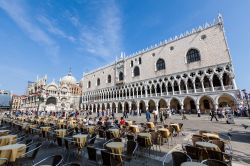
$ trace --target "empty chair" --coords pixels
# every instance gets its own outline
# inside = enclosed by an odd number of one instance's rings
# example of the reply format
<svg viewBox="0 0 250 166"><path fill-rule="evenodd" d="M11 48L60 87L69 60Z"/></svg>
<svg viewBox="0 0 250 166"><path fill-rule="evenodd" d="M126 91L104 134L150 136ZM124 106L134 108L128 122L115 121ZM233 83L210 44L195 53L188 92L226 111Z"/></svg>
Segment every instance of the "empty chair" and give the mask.
<svg viewBox="0 0 250 166"><path fill-rule="evenodd" d="M102 165L105 166L119 166L123 165L123 161L122 160L118 160L116 156L120 156L122 155L120 154L115 154L111 153L106 150L101 150L102 161L103 161ZM120 158L122 157L118 157Z"/></svg>
<svg viewBox="0 0 250 166"><path fill-rule="evenodd" d="M201 154L200 148L193 146L188 145L186 146L185 147L185 148L187 155L191 157L193 159L191 160L195 160L199 161L200 159L200 152Z"/></svg>
<svg viewBox="0 0 250 166"><path fill-rule="evenodd" d="M172 160L173 166L182 166L180 165L184 162L191 161L193 160L186 154L182 152L177 151L173 151L171 154L172 156ZM164 161L163 162L164 164Z"/></svg>
<svg viewBox="0 0 250 166"><path fill-rule="evenodd" d="M200 163L205 164L209 166L227 166L229 165L221 161L213 159L206 159L208 160L204 160Z"/></svg>
<svg viewBox="0 0 250 166"><path fill-rule="evenodd" d="M137 142L136 142L133 140L129 140L128 142L127 140L126 155L125 157L124 157L126 161L130 163L130 162L133 158L135 154L136 149L137 151L138 146Z"/></svg>
<svg viewBox="0 0 250 166"><path fill-rule="evenodd" d="M97 152L96 148L91 146L87 146L88 158L89 161L93 162L98 163L97 156Z"/></svg>
<svg viewBox="0 0 250 166"><path fill-rule="evenodd" d="M88 145L93 145L96 139L97 135L95 132L94 134L92 134L90 139L88 141Z"/></svg>
<svg viewBox="0 0 250 166"><path fill-rule="evenodd" d="M132 134L127 134L127 139L128 141L133 140L131 141L135 140L135 136Z"/></svg>
<svg viewBox="0 0 250 166"><path fill-rule="evenodd" d="M51 155L53 156L49 156L41 160L33 165L33 166L37 166L42 164L41 163L43 164L55 166L59 166L62 162L63 160L63 156L61 155Z"/></svg>

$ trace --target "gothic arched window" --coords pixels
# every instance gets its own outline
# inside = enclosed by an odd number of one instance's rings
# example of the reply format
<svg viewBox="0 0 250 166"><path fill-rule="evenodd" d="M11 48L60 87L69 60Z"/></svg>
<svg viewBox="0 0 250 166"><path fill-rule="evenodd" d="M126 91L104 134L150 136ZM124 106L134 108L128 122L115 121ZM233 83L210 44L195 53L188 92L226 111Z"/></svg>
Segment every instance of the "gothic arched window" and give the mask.
<svg viewBox="0 0 250 166"><path fill-rule="evenodd" d="M100 78L98 78L97 81L97 86L101 85L100 84Z"/></svg>
<svg viewBox="0 0 250 166"><path fill-rule="evenodd" d="M111 83L111 75L108 75L108 77L107 82L110 83Z"/></svg>
<svg viewBox="0 0 250 166"><path fill-rule="evenodd" d="M165 61L164 60L160 58L160 59L157 60L156 67L157 71L162 70L166 69L165 68Z"/></svg>
<svg viewBox="0 0 250 166"><path fill-rule="evenodd" d="M140 74L140 70L138 66L135 66L134 69L133 74L134 72L134 77L141 75Z"/></svg>
<svg viewBox="0 0 250 166"><path fill-rule="evenodd" d="M88 88L92 87L91 86L91 82L89 80L88 84Z"/></svg>
<svg viewBox="0 0 250 166"><path fill-rule="evenodd" d="M123 72L120 72L119 75L119 81L123 81L124 77Z"/></svg>
<svg viewBox="0 0 250 166"><path fill-rule="evenodd" d="M187 63L192 63L193 62L200 61L200 54L198 50L196 49L189 49L189 50L186 55Z"/></svg>

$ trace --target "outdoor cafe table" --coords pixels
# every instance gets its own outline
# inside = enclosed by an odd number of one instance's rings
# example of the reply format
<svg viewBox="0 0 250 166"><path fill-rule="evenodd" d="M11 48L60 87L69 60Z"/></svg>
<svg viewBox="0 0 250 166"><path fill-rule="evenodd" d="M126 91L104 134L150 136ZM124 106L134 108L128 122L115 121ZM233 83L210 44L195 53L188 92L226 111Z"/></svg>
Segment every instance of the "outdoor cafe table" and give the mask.
<svg viewBox="0 0 250 166"><path fill-rule="evenodd" d="M86 134L76 134L78 135L74 135L73 137L76 141L79 146L82 147L84 146L87 140L88 135Z"/></svg>
<svg viewBox="0 0 250 166"><path fill-rule="evenodd" d="M5 136L1 136L0 139L0 146L4 146L10 144L16 143L16 141L17 135L7 135Z"/></svg>
<svg viewBox="0 0 250 166"><path fill-rule="evenodd" d="M40 127L42 131L48 132L50 129L50 127Z"/></svg>
<svg viewBox="0 0 250 166"><path fill-rule="evenodd" d="M21 157L25 152L26 148L26 145L24 144L10 144L12 145L8 145L0 147L0 158L7 158L10 162L14 162L17 158Z"/></svg>
<svg viewBox="0 0 250 166"><path fill-rule="evenodd" d="M148 128L153 129L155 126L153 122L147 122L146 124Z"/></svg>
<svg viewBox="0 0 250 166"><path fill-rule="evenodd" d="M196 146L199 147L204 148L208 150L211 150L220 151L219 147L216 145L212 143L206 142L202 142L198 141L197 143L196 141Z"/></svg>
<svg viewBox="0 0 250 166"><path fill-rule="evenodd" d="M175 123L173 123L169 125L172 126L178 133L180 130L179 124Z"/></svg>
<svg viewBox="0 0 250 166"><path fill-rule="evenodd" d="M164 128L161 128L157 130L162 134L160 135L164 138L168 138L170 135L170 133L168 129Z"/></svg>
<svg viewBox="0 0 250 166"><path fill-rule="evenodd" d="M120 134L119 129L108 129L108 131L110 131L116 139L117 138L118 138Z"/></svg>
<svg viewBox="0 0 250 166"><path fill-rule="evenodd" d="M129 120L125 122L126 126L129 126L133 124L133 121Z"/></svg>
<svg viewBox="0 0 250 166"><path fill-rule="evenodd" d="M56 132L58 137L63 138L64 138L67 132L67 130L65 129L59 129L54 131Z"/></svg>
<svg viewBox="0 0 250 166"><path fill-rule="evenodd" d="M4 136L8 135L9 130L0 130L0 136Z"/></svg>
<svg viewBox="0 0 250 166"><path fill-rule="evenodd" d="M220 138L218 134L210 133L202 133L202 136L209 138L221 139Z"/></svg>
<svg viewBox="0 0 250 166"><path fill-rule="evenodd" d="M208 166L206 165L198 162L194 162L188 161L189 162L185 162L180 165L182 166Z"/></svg>
<svg viewBox="0 0 250 166"><path fill-rule="evenodd" d="M140 133L139 132L138 137L142 137L145 138L146 144L148 145L152 145L151 138L151 134L149 133Z"/></svg>
<svg viewBox="0 0 250 166"><path fill-rule="evenodd" d="M115 154L122 154L124 146L124 143L120 142L111 142L107 144L106 143L106 147L109 149L110 149L111 152ZM117 156L118 161L119 160L122 160L121 156Z"/></svg>
<svg viewBox="0 0 250 166"><path fill-rule="evenodd" d="M88 131L90 134L94 134L95 130L95 126L87 126Z"/></svg>
<svg viewBox="0 0 250 166"><path fill-rule="evenodd" d="M130 125L129 128L130 131L134 133L139 133L140 131L139 130L139 126L137 125Z"/></svg>

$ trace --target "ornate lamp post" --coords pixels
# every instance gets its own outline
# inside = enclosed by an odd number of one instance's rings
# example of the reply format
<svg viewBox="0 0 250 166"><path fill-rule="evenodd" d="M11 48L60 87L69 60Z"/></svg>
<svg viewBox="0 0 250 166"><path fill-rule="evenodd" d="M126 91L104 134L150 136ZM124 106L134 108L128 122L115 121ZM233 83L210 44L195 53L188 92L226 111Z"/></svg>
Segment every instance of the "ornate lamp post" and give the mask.
<svg viewBox="0 0 250 166"><path fill-rule="evenodd" d="M249 95L246 91L246 89L243 89L242 92L244 93L247 105L248 112L249 120L250 118L250 111L248 99L248 95Z"/></svg>

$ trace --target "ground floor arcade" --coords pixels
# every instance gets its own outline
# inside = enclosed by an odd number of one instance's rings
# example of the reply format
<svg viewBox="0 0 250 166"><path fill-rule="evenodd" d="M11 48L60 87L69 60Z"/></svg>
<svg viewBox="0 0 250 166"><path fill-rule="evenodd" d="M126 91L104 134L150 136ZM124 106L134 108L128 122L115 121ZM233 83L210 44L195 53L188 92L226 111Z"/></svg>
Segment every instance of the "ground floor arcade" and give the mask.
<svg viewBox="0 0 250 166"><path fill-rule="evenodd" d="M158 97L143 98L139 99L127 100L122 100L111 102L104 102L82 103L83 110L88 110L92 112L96 112L98 110L113 110L117 113L121 113L125 111L129 112L135 110L144 112L147 110L151 111L155 110L159 110L169 109L177 111L181 110L185 110L185 112L190 113L196 113L198 108L203 113L208 113L212 109L216 109L225 107L229 107L232 109L237 109L237 102L236 98L235 93L222 93L220 94L207 94L192 96L193 95L183 96L173 96L169 98Z"/></svg>

